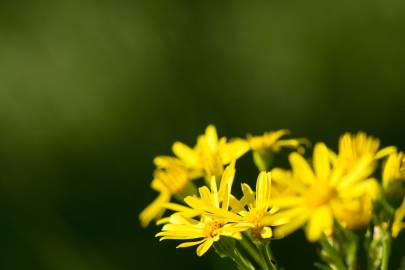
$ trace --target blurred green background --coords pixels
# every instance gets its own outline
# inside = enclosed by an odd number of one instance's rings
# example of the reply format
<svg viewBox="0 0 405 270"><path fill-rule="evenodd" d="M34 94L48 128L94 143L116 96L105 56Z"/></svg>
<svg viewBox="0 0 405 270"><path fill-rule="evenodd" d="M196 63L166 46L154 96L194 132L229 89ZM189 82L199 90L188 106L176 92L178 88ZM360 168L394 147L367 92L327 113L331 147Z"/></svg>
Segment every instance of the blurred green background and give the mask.
<svg viewBox="0 0 405 270"><path fill-rule="evenodd" d="M248 132L259 133L272 129L289 128L295 136L306 136L313 141L323 140L335 147L339 135L345 131L363 130L381 138L384 145L393 144L405 150L404 107L405 91L403 75L405 71L405 4L403 0L309 1L115 1L110 0L86 1L0 1L0 269L99 270L143 269L232 269L232 264L217 258L212 252L203 258L197 258L192 249L175 250L172 241L160 243L154 237L158 227L140 228L137 214L157 195L148 188L153 169L152 158L160 154L169 154L171 145L176 139L192 144L208 123L215 123L221 136L243 136ZM282 265L290 269L312 268L316 247L305 243L302 233L298 232L284 241L274 242L273 248ZM403 240L403 235L394 247L393 269L398 268ZM256 171L244 165L241 176L254 180ZM248 155L243 162L250 163Z"/></svg>

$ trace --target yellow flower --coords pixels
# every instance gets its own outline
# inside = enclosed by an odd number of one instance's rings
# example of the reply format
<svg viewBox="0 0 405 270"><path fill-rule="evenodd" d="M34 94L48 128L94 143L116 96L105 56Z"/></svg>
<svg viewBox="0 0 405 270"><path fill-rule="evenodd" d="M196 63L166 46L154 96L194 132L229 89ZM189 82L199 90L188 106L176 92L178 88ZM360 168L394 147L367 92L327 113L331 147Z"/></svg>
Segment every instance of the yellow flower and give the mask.
<svg viewBox="0 0 405 270"><path fill-rule="evenodd" d="M346 164L355 166L355 163L360 160L364 155L370 155L377 159L384 157L396 151L396 148L393 146L389 146L379 150L380 144L379 139L369 136L363 132L359 132L355 134L346 133L341 136L339 142L339 155L338 157L340 161L346 163Z"/></svg>
<svg viewBox="0 0 405 270"><path fill-rule="evenodd" d="M299 147L300 145L309 143L304 139L285 139L281 140L280 138L291 133L287 130L278 130L271 132L266 132L260 136L253 136L249 134L247 137L247 140L250 146L253 151L266 150L270 150L273 152L279 152L283 147L292 148L294 149Z"/></svg>
<svg viewBox="0 0 405 270"><path fill-rule="evenodd" d="M257 238L262 238L264 239L272 237L272 230L270 226L276 226L272 219L272 214L276 212L277 208L272 208L270 204L271 188L271 173L261 172L257 178L256 187L256 192L255 194L247 184L242 184L243 198L239 201L232 203L232 211L237 212L240 217L238 221L238 226L242 228L245 227L245 230L251 230L253 236Z"/></svg>
<svg viewBox="0 0 405 270"><path fill-rule="evenodd" d="M405 181L405 157L403 152L394 152L388 157L385 163L383 171L383 175L382 179L384 188L388 188L389 185L398 181Z"/></svg>
<svg viewBox="0 0 405 270"><path fill-rule="evenodd" d="M207 252L214 242L219 241L221 236L226 236L241 239L240 233L242 229L224 219L217 218L204 214L204 210L217 209L222 209L226 212L229 206L230 193L235 171L233 162L225 171L221 180L219 191L214 177L212 177L210 189L205 186L199 188L199 197L195 196L189 196L184 199L189 207L185 207L177 204L167 204L166 207L178 212L174 213L168 218L163 219L158 223L166 223L163 227L161 232L156 235L161 240L169 239L184 240L188 241L176 246L179 248L199 245L197 249L197 255L200 256ZM200 221L193 217L201 215Z"/></svg>
<svg viewBox="0 0 405 270"><path fill-rule="evenodd" d="M211 179L212 175L220 178L223 172L223 166L230 163L231 161L239 158L249 150L249 145L245 140L239 139L234 139L229 141L228 143L225 137L218 139L216 128L212 125L209 125L206 129L204 134L198 137L196 146L192 148L180 142L174 142L172 149L176 156L184 163L187 168L201 173L207 179Z"/></svg>
<svg viewBox="0 0 405 270"><path fill-rule="evenodd" d="M345 228L353 229L362 227L366 224L368 224L371 218L373 209L373 199L377 195L373 195L377 192L378 186L377 182L370 182L370 190L360 197L356 197L352 199L349 198L345 200L345 203L336 204L332 204L333 212L336 218L341 224Z"/></svg>
<svg viewBox="0 0 405 270"><path fill-rule="evenodd" d="M154 171L154 178L151 184L152 188L160 193L158 197L148 206L142 211L139 217L142 226L146 227L153 219L157 219L161 217L165 210L164 205L169 202L172 195L182 195L189 186L190 181L199 176L196 175L185 167L180 160L170 157L158 157L153 161L158 168Z"/></svg>
<svg viewBox="0 0 405 270"><path fill-rule="evenodd" d="M395 239L401 230L405 228L405 222L403 221L405 217L405 205L404 188L403 184L405 183L405 156L403 152L395 152L390 155L387 159L384 165L383 172L383 178L382 176L384 190L389 201L395 205L399 205L401 198L402 202L398 209L396 209L392 226L392 235Z"/></svg>
<svg viewBox="0 0 405 270"><path fill-rule="evenodd" d="M401 230L405 228L405 222L403 221L405 217L405 196L404 198L401 205L395 212L394 219L392 227L392 235L395 239L397 237Z"/></svg>
<svg viewBox="0 0 405 270"><path fill-rule="evenodd" d="M362 200L366 199L371 200L376 196L377 184L375 180L369 177L374 170L373 161L374 157L366 152L356 160L355 164L349 164L345 162L335 162L330 150L322 143L318 143L314 148L312 168L304 158L298 153L293 153L288 157L292 167L292 173L273 174L273 181L281 186L288 187L288 192L271 200L272 204L279 207L280 211L273 216L273 220L287 223L275 228L275 237L282 237L294 231L306 223L306 237L311 241L317 241L322 233L329 234L333 231L334 218L347 227L364 225L368 223L371 216L371 209L363 209ZM339 213L345 213L348 208L352 214L343 215Z"/></svg>
<svg viewBox="0 0 405 270"><path fill-rule="evenodd" d="M236 228L233 228L233 224L226 224L220 220L215 220L207 216L203 216L200 221L190 218L186 218L179 214L173 214L170 218L169 223L163 226L162 231L155 236L160 237L160 240L170 239L179 240L187 240L176 247L179 248L189 247L198 245L196 252L198 256L204 255L214 243L214 242L219 241L221 236L231 237L237 239L241 239L240 231ZM189 241L194 240L196 241Z"/></svg>
<svg viewBox="0 0 405 270"><path fill-rule="evenodd" d="M249 134L247 136L247 141L252 151L254 163L260 171L268 171L271 167L272 163L274 159L274 154L278 152L283 148L288 148L297 149L298 152L304 152L303 144L309 144L308 140L302 139L282 139L280 138L290 133L288 130L278 130L271 132L266 132L260 136L253 136Z"/></svg>
<svg viewBox="0 0 405 270"><path fill-rule="evenodd" d="M263 239L272 237L272 230L270 226L279 225L273 221L271 216L278 209L270 207L271 181L271 173L261 172L257 178L256 187L256 193L245 183L242 184L242 190L243 194L242 198L238 200L230 194L230 185L226 185L229 189L225 198L230 202L224 202L221 207L201 198L195 198L189 197L184 200L195 209L199 209L206 215L224 222L234 223L234 227L241 231L246 231L250 230L254 237ZM228 206L232 208L232 211L228 210Z"/></svg>

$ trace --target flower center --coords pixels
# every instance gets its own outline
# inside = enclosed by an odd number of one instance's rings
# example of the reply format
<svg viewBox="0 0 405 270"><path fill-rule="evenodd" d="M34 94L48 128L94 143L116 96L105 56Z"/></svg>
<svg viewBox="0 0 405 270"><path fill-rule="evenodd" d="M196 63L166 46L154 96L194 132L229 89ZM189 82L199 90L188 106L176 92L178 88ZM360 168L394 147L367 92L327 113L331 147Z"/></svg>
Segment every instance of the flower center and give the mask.
<svg viewBox="0 0 405 270"><path fill-rule="evenodd" d="M254 228L251 229L252 234L257 238L260 238L263 227L263 226L261 223L262 220L265 214L265 212L259 209L253 208L249 212L248 211L244 217L244 220L254 225Z"/></svg>
<svg viewBox="0 0 405 270"><path fill-rule="evenodd" d="M214 237L218 235L218 230L223 226L223 222L217 221L212 221L207 223L206 222L204 229L204 235L207 237Z"/></svg>
<svg viewBox="0 0 405 270"><path fill-rule="evenodd" d="M244 217L246 221L251 223L255 225L256 227L260 226L261 221L264 215L264 212L258 209L254 208L247 212L245 216L246 217Z"/></svg>
<svg viewBox="0 0 405 270"><path fill-rule="evenodd" d="M325 204L327 204L334 195L335 194L335 190L326 183L315 183L317 184L313 184L311 188L306 192L305 197L305 201L306 205L310 208L316 208Z"/></svg>

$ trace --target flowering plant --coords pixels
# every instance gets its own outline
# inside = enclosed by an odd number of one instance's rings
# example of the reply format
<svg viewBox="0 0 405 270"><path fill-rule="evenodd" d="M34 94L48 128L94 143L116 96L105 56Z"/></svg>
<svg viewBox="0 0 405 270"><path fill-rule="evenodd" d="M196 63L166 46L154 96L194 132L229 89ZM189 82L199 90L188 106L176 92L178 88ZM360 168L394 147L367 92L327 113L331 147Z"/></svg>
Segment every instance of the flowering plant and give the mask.
<svg viewBox="0 0 405 270"><path fill-rule="evenodd" d="M360 132L356 134L345 133L339 140L339 146L336 152L321 142L315 144L310 158L305 158L311 147L308 140L300 138L284 138L290 133L286 130L267 132L260 136L247 135L246 139L238 138L228 140L224 137L218 138L216 128L210 124L203 135L198 136L196 145L192 148L180 142L173 143L174 156L159 156L154 159L156 168L151 186L160 195L140 213L141 225L146 226L153 220L163 228L156 236L162 240L171 239L183 241L176 247L181 248L197 246L196 253L201 257L212 247L220 257L227 257L234 261L239 269L278 269L277 261L271 251L271 241L280 241L296 230L303 228L308 241L320 243L320 260L314 264L320 269L358 269L363 267L358 259L360 247L366 247L366 269L388 269L391 244L405 226L405 159L404 154L392 146L380 148L379 140ZM232 190L235 178L237 160L250 151L254 162L259 171L255 188L241 182L242 197L238 198ZM283 148L290 150L289 158L290 168L280 168L272 166ZM196 188L197 179L205 179L205 184ZM167 210L171 214L162 217Z"/></svg>

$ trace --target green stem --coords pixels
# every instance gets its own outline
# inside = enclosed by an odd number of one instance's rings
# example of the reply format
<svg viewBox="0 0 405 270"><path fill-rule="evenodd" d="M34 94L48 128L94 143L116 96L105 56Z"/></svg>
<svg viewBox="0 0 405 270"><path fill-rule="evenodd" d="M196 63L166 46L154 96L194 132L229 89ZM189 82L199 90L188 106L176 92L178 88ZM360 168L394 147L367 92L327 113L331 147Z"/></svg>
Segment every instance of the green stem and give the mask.
<svg viewBox="0 0 405 270"><path fill-rule="evenodd" d="M261 269L268 270L268 268L266 262L263 257L259 254L257 249L250 241L247 237L243 236L242 240L240 241L239 242L246 251L257 263L261 268Z"/></svg>
<svg viewBox="0 0 405 270"><path fill-rule="evenodd" d="M270 242L266 242L268 243L263 244L264 248L264 251L263 249L264 256L268 265L271 270L276 270L277 268L275 264L274 265L274 260L272 255L271 253L270 246Z"/></svg>
<svg viewBox="0 0 405 270"><path fill-rule="evenodd" d="M255 270L255 268L249 260L242 255L238 249L235 244L235 240L233 239L228 238L224 237L224 238L214 244L214 247L217 254L222 258L228 257L229 258L237 264L239 270Z"/></svg>
<svg viewBox="0 0 405 270"><path fill-rule="evenodd" d="M251 263L243 257L237 249L235 249L235 256L232 256L232 258L234 261L239 267L239 269L244 270L255 270L255 269Z"/></svg>
<svg viewBox="0 0 405 270"><path fill-rule="evenodd" d="M391 216L394 215L395 211L395 208L390 205L384 197L381 197L380 200L379 200L384 209L388 212Z"/></svg>
<svg viewBox="0 0 405 270"><path fill-rule="evenodd" d="M349 230L345 231L345 232L347 239L346 252L346 262L349 270L355 270L357 267L357 262L358 242L358 237L351 231Z"/></svg>
<svg viewBox="0 0 405 270"><path fill-rule="evenodd" d="M383 240L383 254L381 266L381 270L388 270L389 260L390 255L391 251L391 243L392 241L391 236L389 232L389 230L384 229L382 238L383 236L382 242Z"/></svg>
<svg viewBox="0 0 405 270"><path fill-rule="evenodd" d="M329 260L335 264L338 270L347 270L347 267L346 267L343 259L336 248L335 247L329 240L325 235L322 235L319 241L319 242L321 246L328 258L328 262Z"/></svg>

